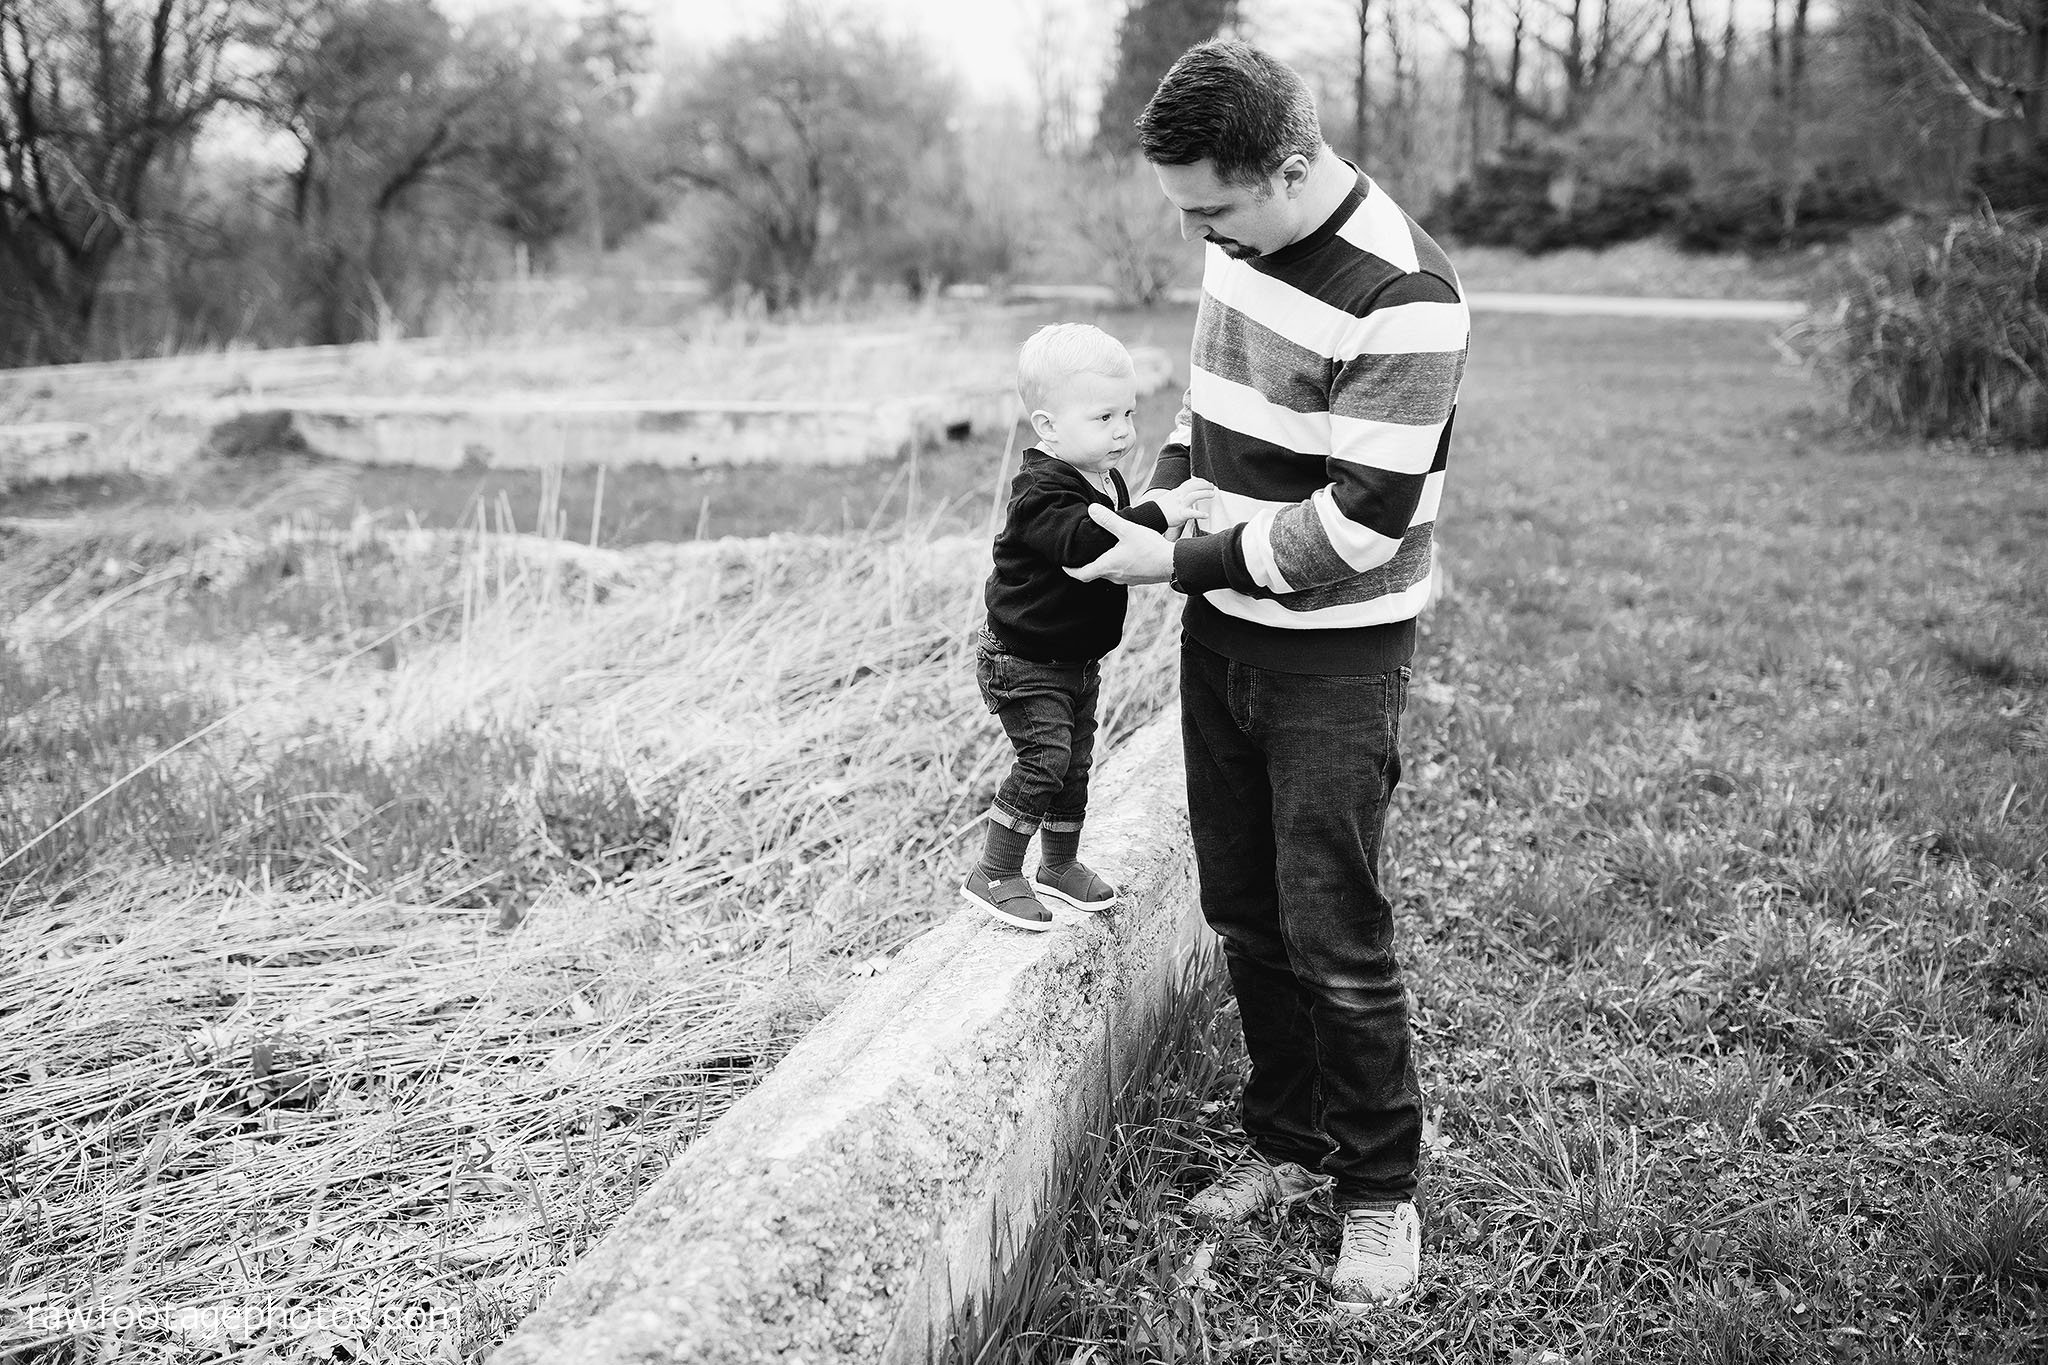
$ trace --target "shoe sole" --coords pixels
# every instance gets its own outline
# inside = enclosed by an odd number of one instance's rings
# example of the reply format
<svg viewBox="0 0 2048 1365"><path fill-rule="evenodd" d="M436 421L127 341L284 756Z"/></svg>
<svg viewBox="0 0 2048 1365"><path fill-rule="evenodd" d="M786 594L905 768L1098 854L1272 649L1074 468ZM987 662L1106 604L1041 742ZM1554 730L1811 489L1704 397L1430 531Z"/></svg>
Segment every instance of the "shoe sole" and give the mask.
<svg viewBox="0 0 2048 1365"><path fill-rule="evenodd" d="M1088 913L1098 913L1117 904L1121 896L1113 895L1105 900L1093 902L1081 901L1057 889L1039 882L1034 878L1031 883L1035 891L1042 896L1048 896L1077 911Z"/></svg>
<svg viewBox="0 0 2048 1365"><path fill-rule="evenodd" d="M1050 919L1043 921L1020 918L1004 912L1001 908L963 889L959 893L964 900L994 918L1013 927L1041 933L1052 928L1055 922Z"/></svg>
<svg viewBox="0 0 2048 1365"><path fill-rule="evenodd" d="M1408 1289L1386 1299L1360 1301L1332 1298L1330 1302L1333 1309L1344 1314L1364 1314L1380 1310L1396 1309L1406 1303L1416 1293L1416 1287L1411 1285Z"/></svg>

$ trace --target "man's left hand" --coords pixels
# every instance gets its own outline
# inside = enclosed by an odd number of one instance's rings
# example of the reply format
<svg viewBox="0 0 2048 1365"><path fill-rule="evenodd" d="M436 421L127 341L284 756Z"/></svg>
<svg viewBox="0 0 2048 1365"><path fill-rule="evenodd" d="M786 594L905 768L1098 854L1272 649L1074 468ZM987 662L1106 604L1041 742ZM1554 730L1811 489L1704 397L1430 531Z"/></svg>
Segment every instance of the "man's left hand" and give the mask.
<svg viewBox="0 0 2048 1365"><path fill-rule="evenodd" d="M1169 582L1173 568L1173 545L1159 533L1118 516L1099 504L1091 504L1086 510L1096 522L1117 537L1118 544L1094 560L1077 568L1067 568L1065 572L1080 581L1106 580L1121 586Z"/></svg>

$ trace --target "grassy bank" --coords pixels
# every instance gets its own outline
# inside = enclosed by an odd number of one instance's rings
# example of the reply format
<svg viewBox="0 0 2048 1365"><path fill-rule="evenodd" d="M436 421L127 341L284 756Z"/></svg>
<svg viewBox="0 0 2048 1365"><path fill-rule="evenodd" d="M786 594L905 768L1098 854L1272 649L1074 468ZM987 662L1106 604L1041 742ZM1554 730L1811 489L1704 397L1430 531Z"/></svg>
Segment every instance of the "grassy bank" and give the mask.
<svg viewBox="0 0 2048 1365"><path fill-rule="evenodd" d="M780 538L619 554L491 536L330 539L296 532L219 557L209 578L173 554L157 587L113 601L69 555L10 582L35 596L0 657L0 1351L19 1361L293 1359L480 1360L694 1134L749 1088L845 991L956 902L951 892L1007 751L975 690L967 651L986 545L921 529L879 538ZM1172 656L1165 602L1143 609L1105 691L1108 742L1143 720L1166 692ZM448 611L394 635L384 618L352 628L396 646L387 653L319 628L336 604L401 586Z"/></svg>
<svg viewBox="0 0 2048 1365"><path fill-rule="evenodd" d="M1405 728L1408 769L1390 834L1427 1102L1424 1283L1410 1304L1352 1323L1326 1309L1337 1228L1324 1209L1207 1240L1178 1218L1179 1203L1229 1159L1237 1060L1228 1007L1162 1074L1158 1107L1126 1124L1104 1156L1105 1186L1036 1264L1045 1287L983 1360L1594 1362L2020 1361L2048 1351L2048 461L1863 442L1833 433L1807 384L1747 325L1516 319L1479 327L1444 520L1455 590L1431 627Z"/></svg>

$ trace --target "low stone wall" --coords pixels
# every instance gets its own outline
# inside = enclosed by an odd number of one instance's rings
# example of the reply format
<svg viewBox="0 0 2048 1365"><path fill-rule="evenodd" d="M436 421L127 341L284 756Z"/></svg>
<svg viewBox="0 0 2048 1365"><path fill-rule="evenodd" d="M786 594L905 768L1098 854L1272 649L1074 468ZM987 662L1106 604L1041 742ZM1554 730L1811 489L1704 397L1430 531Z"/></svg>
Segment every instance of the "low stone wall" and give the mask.
<svg viewBox="0 0 2048 1365"><path fill-rule="evenodd" d="M1193 904L1177 714L1170 712L1142 730L1097 769L1086 857L1125 890L1125 903L1107 917L1067 914L1046 934L1012 930L967 907L919 938L801 1042L758 1088L702 1133L494 1356L494 1365L590 1365L661 1361L730 1365L746 1362L926 1362L960 1305L985 1290L997 1248L1015 1249L1068 1156L1102 1115L1111 1075L1127 1075L1204 934ZM951 886L935 883L931 895L953 901Z"/></svg>
<svg viewBox="0 0 2048 1365"><path fill-rule="evenodd" d="M0 426L0 492L15 486L105 472L105 463L93 445L91 428L79 422L36 422Z"/></svg>
<svg viewBox="0 0 2048 1365"><path fill-rule="evenodd" d="M1016 420L1016 399L1005 389L974 389L877 402L585 399L543 396L471 397L249 397L176 403L167 412L209 428L261 414L277 414L309 449L322 456L362 464L454 469L621 466L641 464L671 467L756 463L841 464L896 457L949 440L1003 429Z"/></svg>

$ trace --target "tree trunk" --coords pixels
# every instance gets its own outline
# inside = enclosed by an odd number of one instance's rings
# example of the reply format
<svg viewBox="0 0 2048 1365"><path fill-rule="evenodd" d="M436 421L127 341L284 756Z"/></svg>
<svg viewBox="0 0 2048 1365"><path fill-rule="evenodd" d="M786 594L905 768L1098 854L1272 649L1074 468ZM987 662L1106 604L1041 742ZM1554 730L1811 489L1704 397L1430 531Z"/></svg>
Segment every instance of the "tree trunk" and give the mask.
<svg viewBox="0 0 2048 1365"><path fill-rule="evenodd" d="M1464 117L1464 175L1469 176L1475 172L1481 158L1481 112L1478 81L1479 46L1476 21L1477 0L1463 0L1463 10L1466 23L1466 34L1462 75L1463 85L1461 95Z"/></svg>
<svg viewBox="0 0 2048 1365"><path fill-rule="evenodd" d="M1526 11L1524 0L1514 0L1510 51L1506 82L1506 96L1504 112L1504 144L1514 146L1517 142L1521 110L1521 78L1523 65L1526 27Z"/></svg>
<svg viewBox="0 0 2048 1365"><path fill-rule="evenodd" d="M1370 0L1357 0L1356 19L1357 39L1354 78L1354 111L1352 137L1354 159L1363 167L1370 153L1367 144L1370 128L1369 103L1369 60Z"/></svg>

